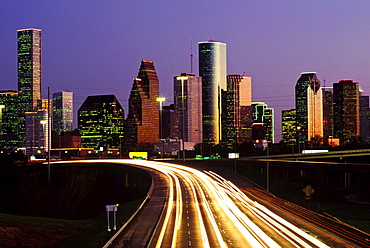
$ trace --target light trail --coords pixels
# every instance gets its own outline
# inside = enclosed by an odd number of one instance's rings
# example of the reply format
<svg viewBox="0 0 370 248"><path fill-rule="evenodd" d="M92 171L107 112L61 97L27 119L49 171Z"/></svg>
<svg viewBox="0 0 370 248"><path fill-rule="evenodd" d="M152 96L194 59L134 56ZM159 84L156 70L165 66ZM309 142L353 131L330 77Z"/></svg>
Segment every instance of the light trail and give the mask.
<svg viewBox="0 0 370 248"><path fill-rule="evenodd" d="M137 160L121 160L96 160L70 161L70 163L107 163L126 164L158 171L167 177L168 184L167 199L164 220L154 247L175 247L179 246L210 247L259 247L263 248L272 247L281 247L282 239L292 247L315 247L326 248L330 247L316 239L274 213L265 207L250 198L233 184L215 173L202 171L181 165L160 162ZM189 216L185 217L184 206L187 210L192 209L192 224L191 231L181 229L182 224ZM279 237L269 237L272 235L261 229L262 225ZM181 184L194 200L189 203ZM252 215L260 221L251 220L247 215ZM184 237L188 237L185 242Z"/></svg>

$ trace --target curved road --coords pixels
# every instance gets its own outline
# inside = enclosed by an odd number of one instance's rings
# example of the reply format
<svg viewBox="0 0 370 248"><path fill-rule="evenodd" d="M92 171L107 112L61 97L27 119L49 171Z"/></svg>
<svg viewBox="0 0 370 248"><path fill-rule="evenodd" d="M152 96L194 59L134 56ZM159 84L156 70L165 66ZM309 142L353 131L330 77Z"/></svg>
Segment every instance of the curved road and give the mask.
<svg viewBox="0 0 370 248"><path fill-rule="evenodd" d="M232 183L214 172L196 169L182 165L160 162L137 160L85 160L81 162L123 163L145 169L151 173L155 184L155 188L149 200L134 223L131 223L131 227L122 234L116 243L115 247L259 247L331 247L333 243L329 246L281 217L253 199ZM353 247L340 241L334 247Z"/></svg>

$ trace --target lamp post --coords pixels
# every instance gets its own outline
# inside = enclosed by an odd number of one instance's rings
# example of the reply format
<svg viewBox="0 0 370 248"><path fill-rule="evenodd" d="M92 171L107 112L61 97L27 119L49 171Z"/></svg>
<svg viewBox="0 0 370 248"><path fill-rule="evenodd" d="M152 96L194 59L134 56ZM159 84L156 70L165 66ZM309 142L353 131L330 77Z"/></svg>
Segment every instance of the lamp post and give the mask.
<svg viewBox="0 0 370 248"><path fill-rule="evenodd" d="M269 168L270 170L269 161L269 151L268 134L269 134L268 129L268 125L266 126L266 130L263 129L264 123L255 123L257 124L252 124L253 126L261 128L265 133L265 138L267 143L266 144L266 191L269 192L270 190L270 178L269 173L270 175Z"/></svg>
<svg viewBox="0 0 370 248"><path fill-rule="evenodd" d="M297 126L297 140L298 150L298 154L300 154L300 131L301 127L299 126Z"/></svg>
<svg viewBox="0 0 370 248"><path fill-rule="evenodd" d="M42 120L41 119L40 124L42 124L42 133L43 141L44 154L45 152L45 148L49 149L48 150L48 180L48 184L50 184L50 157L49 140L49 129L46 137L45 132L45 124L46 124L50 124L48 120ZM49 125L48 125L48 129L49 128ZM46 141L47 138L47 143Z"/></svg>
<svg viewBox="0 0 370 248"><path fill-rule="evenodd" d="M201 164L204 164L204 145L203 138L203 134L201 130L196 129L195 131L200 132L202 139L201 154L203 163Z"/></svg>
<svg viewBox="0 0 370 248"><path fill-rule="evenodd" d="M0 105L0 148L2 148L2 137L3 133L2 128L3 123L2 116L2 109L5 108L5 105Z"/></svg>
<svg viewBox="0 0 370 248"><path fill-rule="evenodd" d="M162 142L163 131L162 133L163 117L162 108L163 102L167 99L164 97L159 97L156 99L159 103L160 109L159 108L160 118L160 134L161 150L161 157L163 160L163 149L164 151L163 147Z"/></svg>
<svg viewBox="0 0 370 248"><path fill-rule="evenodd" d="M185 112L184 95L184 80L188 80L188 77L186 76L179 76L175 79L180 80L181 80L181 88L182 108L182 134L183 152L183 162L185 162Z"/></svg>

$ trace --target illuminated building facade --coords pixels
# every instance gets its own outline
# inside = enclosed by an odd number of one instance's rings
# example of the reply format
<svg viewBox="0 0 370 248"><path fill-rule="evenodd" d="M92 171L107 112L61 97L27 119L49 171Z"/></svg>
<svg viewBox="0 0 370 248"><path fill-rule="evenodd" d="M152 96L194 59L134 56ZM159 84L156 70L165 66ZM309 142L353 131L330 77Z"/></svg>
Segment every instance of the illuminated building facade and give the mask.
<svg viewBox="0 0 370 248"><path fill-rule="evenodd" d="M147 60L142 60L138 75L134 80L129 99L129 112L126 120L125 137L125 148L129 151L152 151L152 144L159 141L159 104L157 100L159 96L159 82L153 61Z"/></svg>
<svg viewBox="0 0 370 248"><path fill-rule="evenodd" d="M226 45L227 44L210 40L212 41L200 42L198 43L199 49L199 76L202 77L202 98L203 132L203 142L209 144L219 144L221 137L221 105L222 107L221 98L221 90L226 90L226 77L227 71L226 62Z"/></svg>
<svg viewBox="0 0 370 248"><path fill-rule="evenodd" d="M267 104L263 102L252 102L252 139L255 140L266 140L270 143L274 143L274 109L272 108L268 108Z"/></svg>
<svg viewBox="0 0 370 248"><path fill-rule="evenodd" d="M20 109L19 108L19 104L18 93L15 91L9 91L3 90L5 91L0 91L0 105L0 128L1 142L0 146L7 147L18 146L21 139L19 135L19 120L18 118Z"/></svg>
<svg viewBox="0 0 370 248"><path fill-rule="evenodd" d="M347 143L356 138L360 135L360 114L359 85L357 82L353 82L353 80L340 80L339 82L333 84L334 122L334 133L335 137L340 139L341 144Z"/></svg>
<svg viewBox="0 0 370 248"><path fill-rule="evenodd" d="M88 96L81 106L78 111L78 129L81 136L82 148L90 148L103 147L104 149L109 148L121 148L121 143L124 132L124 111L121 105L115 96L116 95L98 95L94 96Z"/></svg>
<svg viewBox="0 0 370 248"><path fill-rule="evenodd" d="M296 111L295 109L291 109L289 110L282 110L282 142L288 145L294 145L296 142L296 134L297 130L296 119Z"/></svg>
<svg viewBox="0 0 370 248"><path fill-rule="evenodd" d="M300 127L300 131L298 132L299 138L299 143L305 143L309 141L314 137L323 137L323 122L322 99L322 91L320 88L320 82L317 77L315 72L309 72L305 73L302 73L296 84L295 89L296 115L297 127Z"/></svg>
<svg viewBox="0 0 370 248"><path fill-rule="evenodd" d="M68 132L72 131L73 127L73 92L60 91L62 92L53 93L52 107L53 111L53 130L57 135L61 135L62 132Z"/></svg>
<svg viewBox="0 0 370 248"><path fill-rule="evenodd" d="M22 110L26 112L38 110L40 108L41 94L41 29L30 29L26 29L18 30L18 90L21 107Z"/></svg>
<svg viewBox="0 0 370 248"><path fill-rule="evenodd" d="M248 141L252 141L252 117L251 94L251 77L240 75L227 75L227 90L222 92L223 97L222 98L222 144L228 148L231 149L235 147L235 143L242 143Z"/></svg>
<svg viewBox="0 0 370 248"><path fill-rule="evenodd" d="M18 86L19 108L20 111L19 116L19 128L20 140L19 144L22 145L25 140L25 112L37 112L41 106L41 96L42 98L41 89L41 29L27 29L17 30L18 38Z"/></svg>
<svg viewBox="0 0 370 248"><path fill-rule="evenodd" d="M25 120L26 128L25 132L26 136L25 142L26 148L26 155L44 155L48 152L49 144L49 138L48 140L49 135L48 114L48 110L41 110L33 112L25 112Z"/></svg>
<svg viewBox="0 0 370 248"><path fill-rule="evenodd" d="M196 77L195 74L189 73L181 73L181 75L177 77L174 77L174 104L175 110L179 118L179 129L180 136L177 138L184 138L185 141L198 143L202 143L202 80L200 77ZM185 124L184 131L184 135L182 135L183 123ZM184 99L182 99L182 85L183 89ZM181 104L184 103L184 106Z"/></svg>

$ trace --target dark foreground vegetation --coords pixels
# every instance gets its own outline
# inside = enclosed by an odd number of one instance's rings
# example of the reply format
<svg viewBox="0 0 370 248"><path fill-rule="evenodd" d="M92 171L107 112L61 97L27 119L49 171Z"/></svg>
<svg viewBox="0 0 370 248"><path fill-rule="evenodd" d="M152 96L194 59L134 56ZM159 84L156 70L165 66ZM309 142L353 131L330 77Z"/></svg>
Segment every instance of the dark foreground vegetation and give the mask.
<svg viewBox="0 0 370 248"><path fill-rule="evenodd" d="M112 164L51 164L51 185L47 181L47 165L26 165L22 159L22 154L0 154L0 241L1 247L42 247L46 246L73 247L99 247L105 242L111 234L107 232L107 218L104 205L113 204L119 204L117 216L117 223L122 223L127 219L142 201L149 189L151 182L151 176L144 171L128 166Z"/></svg>

